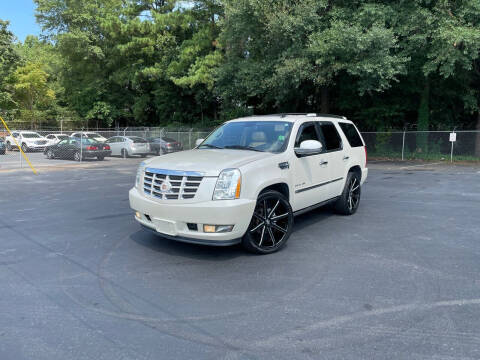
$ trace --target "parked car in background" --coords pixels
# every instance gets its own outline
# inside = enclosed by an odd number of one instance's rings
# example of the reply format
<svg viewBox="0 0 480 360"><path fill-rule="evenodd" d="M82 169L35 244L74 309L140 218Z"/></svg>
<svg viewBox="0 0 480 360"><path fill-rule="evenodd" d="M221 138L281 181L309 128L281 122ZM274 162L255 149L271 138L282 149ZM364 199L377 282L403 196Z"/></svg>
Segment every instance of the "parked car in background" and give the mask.
<svg viewBox="0 0 480 360"><path fill-rule="evenodd" d="M157 155L171 153L184 150L182 144L174 139L165 137L159 137L157 138L150 138L149 140L151 151Z"/></svg>
<svg viewBox="0 0 480 360"><path fill-rule="evenodd" d="M65 134L49 134L45 137L48 141L47 146L58 144L61 140L64 140L69 138L69 136Z"/></svg>
<svg viewBox="0 0 480 360"><path fill-rule="evenodd" d="M111 152L109 145L89 139L85 139L67 138L69 139L62 140L57 144L46 147L44 153L48 159L60 158L63 159L71 159L78 161L88 158L96 158L103 161L106 156L110 156Z"/></svg>
<svg viewBox="0 0 480 360"><path fill-rule="evenodd" d="M13 131L11 136L7 136L5 140L7 148L9 151L17 148L17 143L21 148L23 152L36 151L43 151L48 143L47 139L36 132L28 131Z"/></svg>
<svg viewBox="0 0 480 360"><path fill-rule="evenodd" d="M86 138L91 139L97 142L105 142L107 139L101 135L97 133L93 132L76 132L71 135L71 137L78 138L78 139L82 138Z"/></svg>
<svg viewBox="0 0 480 360"><path fill-rule="evenodd" d="M132 155L140 155L141 157L145 157L151 152L150 145L146 139L140 137L134 136L115 136L106 140L105 144L106 143L110 145L111 151L112 156L118 155L125 158Z"/></svg>
<svg viewBox="0 0 480 360"><path fill-rule="evenodd" d="M6 145L4 140L2 139L4 138L0 138L0 154L3 154L3 156L6 152Z"/></svg>

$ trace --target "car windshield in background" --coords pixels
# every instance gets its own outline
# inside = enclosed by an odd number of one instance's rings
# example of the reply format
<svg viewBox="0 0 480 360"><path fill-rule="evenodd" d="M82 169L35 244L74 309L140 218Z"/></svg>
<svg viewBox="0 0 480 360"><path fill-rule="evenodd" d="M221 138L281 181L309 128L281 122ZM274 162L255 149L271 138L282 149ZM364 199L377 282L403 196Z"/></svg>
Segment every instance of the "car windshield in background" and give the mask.
<svg viewBox="0 0 480 360"><path fill-rule="evenodd" d="M135 143L147 143L147 141L145 139L138 137L133 136L128 138L133 141Z"/></svg>
<svg viewBox="0 0 480 360"><path fill-rule="evenodd" d="M281 121L237 121L224 124L213 132L198 148L219 148L245 150L261 151L277 153L285 150L290 134L292 127L292 123Z"/></svg>
<svg viewBox="0 0 480 360"><path fill-rule="evenodd" d="M24 133L21 135L25 138L40 138L40 135L39 135L35 133Z"/></svg>
<svg viewBox="0 0 480 360"><path fill-rule="evenodd" d="M81 140L83 144L91 144L98 143L95 140L86 138L82 138Z"/></svg>
<svg viewBox="0 0 480 360"><path fill-rule="evenodd" d="M96 133L87 133L84 135L88 138L99 138L102 136Z"/></svg>
<svg viewBox="0 0 480 360"><path fill-rule="evenodd" d="M58 135L57 138L61 140L64 140L70 138L66 135Z"/></svg>

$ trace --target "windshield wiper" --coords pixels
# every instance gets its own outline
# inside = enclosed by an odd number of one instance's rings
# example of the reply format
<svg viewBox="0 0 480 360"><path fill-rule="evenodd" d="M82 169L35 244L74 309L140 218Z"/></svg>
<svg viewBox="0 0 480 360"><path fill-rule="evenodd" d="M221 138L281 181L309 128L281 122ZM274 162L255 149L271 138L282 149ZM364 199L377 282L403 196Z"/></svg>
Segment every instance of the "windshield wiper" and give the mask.
<svg viewBox="0 0 480 360"><path fill-rule="evenodd" d="M223 149L222 147L214 146L216 145L207 144L203 144L199 146L199 148L202 147L206 147L216 149Z"/></svg>
<svg viewBox="0 0 480 360"><path fill-rule="evenodd" d="M248 146L234 145L228 145L230 146L225 146L226 149L230 149L247 150L259 152L265 152L262 150L260 150L253 147Z"/></svg>

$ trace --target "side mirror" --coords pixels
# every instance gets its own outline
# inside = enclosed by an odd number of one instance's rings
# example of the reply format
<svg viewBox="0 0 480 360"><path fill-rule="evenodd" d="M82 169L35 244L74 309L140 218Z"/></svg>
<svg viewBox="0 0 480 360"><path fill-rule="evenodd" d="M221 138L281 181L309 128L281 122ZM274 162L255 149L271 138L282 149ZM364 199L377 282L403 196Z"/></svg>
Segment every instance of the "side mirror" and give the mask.
<svg viewBox="0 0 480 360"><path fill-rule="evenodd" d="M323 148L322 144L318 141L314 140L305 140L299 145L301 146L294 149L296 155L301 156L299 157L306 156L319 154L322 152Z"/></svg>
<svg viewBox="0 0 480 360"><path fill-rule="evenodd" d="M205 139L197 139L195 142L195 146L199 146Z"/></svg>

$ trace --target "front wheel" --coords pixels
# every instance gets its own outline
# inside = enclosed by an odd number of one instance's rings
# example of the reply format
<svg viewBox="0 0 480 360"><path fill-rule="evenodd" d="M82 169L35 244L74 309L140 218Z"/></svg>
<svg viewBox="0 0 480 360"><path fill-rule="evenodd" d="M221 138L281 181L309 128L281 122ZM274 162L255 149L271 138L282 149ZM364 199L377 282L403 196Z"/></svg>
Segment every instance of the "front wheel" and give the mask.
<svg viewBox="0 0 480 360"><path fill-rule="evenodd" d="M335 204L335 210L339 213L345 215L350 215L354 214L357 210L360 202L361 190L360 176L354 172L348 172L347 178L344 189L340 197Z"/></svg>
<svg viewBox="0 0 480 360"><path fill-rule="evenodd" d="M24 143L23 143L21 147L23 152L26 153L27 153L29 149L27 145Z"/></svg>
<svg viewBox="0 0 480 360"><path fill-rule="evenodd" d="M257 203L248 229L242 240L242 244L248 251L260 254L269 254L277 251L283 247L290 236L293 225L293 212L288 200L283 194L273 190L261 193L257 200Z"/></svg>
<svg viewBox="0 0 480 360"><path fill-rule="evenodd" d="M52 150L50 149L48 150L47 151L46 155L48 159L54 159L54 154Z"/></svg>
<svg viewBox="0 0 480 360"><path fill-rule="evenodd" d="M8 151L12 151L12 146L10 142L8 141L6 145L7 145L7 149Z"/></svg>
<svg viewBox="0 0 480 360"><path fill-rule="evenodd" d="M122 149L121 152L121 157L124 158L128 158L129 156L128 151L126 149Z"/></svg>

